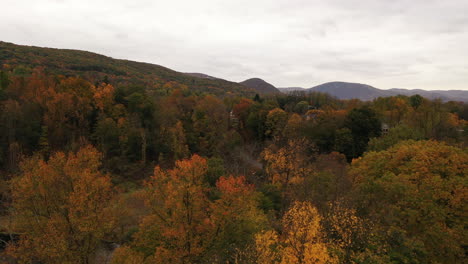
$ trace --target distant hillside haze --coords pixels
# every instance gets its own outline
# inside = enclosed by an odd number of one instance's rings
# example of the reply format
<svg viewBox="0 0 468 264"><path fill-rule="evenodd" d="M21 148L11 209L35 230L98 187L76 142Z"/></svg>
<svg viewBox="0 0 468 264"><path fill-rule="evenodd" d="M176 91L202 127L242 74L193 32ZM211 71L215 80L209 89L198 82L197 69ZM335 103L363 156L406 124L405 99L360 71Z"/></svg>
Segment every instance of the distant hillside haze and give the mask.
<svg viewBox="0 0 468 264"><path fill-rule="evenodd" d="M460 90L447 90L449 91L441 90L431 90L431 91L419 89L409 89L393 88L393 89L388 90L398 94L410 96L413 95L418 94L429 99L436 99L438 98L444 101L461 101L468 102L468 91Z"/></svg>
<svg viewBox="0 0 468 264"><path fill-rule="evenodd" d="M407 89L395 88L387 90L379 89L369 85L357 83L341 82L329 82L310 88L302 88L298 87L280 88L280 91L285 92L297 91L314 92L312 91L327 93L339 99L359 99L365 101L369 101L381 97L385 97L401 95L410 96L417 94L429 99L440 99L443 101L459 101L468 102L468 91L460 90L450 90L446 91L442 90L437 90Z"/></svg>
<svg viewBox="0 0 468 264"><path fill-rule="evenodd" d="M221 78L217 78L206 74L200 73L184 73L187 75L200 78L206 79L210 79L214 80L219 79Z"/></svg>
<svg viewBox="0 0 468 264"><path fill-rule="evenodd" d="M239 83L260 93L266 94L269 93L278 93L281 91L271 84L259 78L252 78Z"/></svg>
<svg viewBox="0 0 468 264"><path fill-rule="evenodd" d="M306 90L306 88L298 87L280 87L282 88L277 88L282 92L287 92L298 91L302 91Z"/></svg>
<svg viewBox="0 0 468 264"><path fill-rule="evenodd" d="M385 90L381 90L371 86L364 84L357 83L337 82L328 82L311 88L307 91L313 91L327 93L340 99L358 99L366 101L381 97L391 96L392 93Z"/></svg>

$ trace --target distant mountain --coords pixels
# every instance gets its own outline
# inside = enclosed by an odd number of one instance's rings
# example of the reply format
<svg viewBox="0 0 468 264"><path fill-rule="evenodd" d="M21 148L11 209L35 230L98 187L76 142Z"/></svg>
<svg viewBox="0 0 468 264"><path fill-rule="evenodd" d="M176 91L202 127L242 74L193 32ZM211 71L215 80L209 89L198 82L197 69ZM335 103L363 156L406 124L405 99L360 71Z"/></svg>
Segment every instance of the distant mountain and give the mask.
<svg viewBox="0 0 468 264"><path fill-rule="evenodd" d="M298 91L302 91L306 90L306 88L298 87L283 87L281 88L277 88L282 92L287 92Z"/></svg>
<svg viewBox="0 0 468 264"><path fill-rule="evenodd" d="M196 76L175 71L160 65L117 59L86 51L63 49L47 48L19 45L0 41L0 71L3 67L14 68L19 68L29 74L32 69L37 67L44 68L46 72L68 76L80 76L94 83L102 80L106 78L110 80L112 84L123 85L143 85L147 87L159 87L169 82L176 82L185 85L190 89L195 91L212 93L221 96L239 95L248 96L253 96L255 91L235 82L228 81L201 74Z"/></svg>
<svg viewBox="0 0 468 264"><path fill-rule="evenodd" d="M258 92L261 93L265 94L266 93L278 93L281 91L276 88L276 87L269 83L259 78L252 78L239 83L249 88L253 89Z"/></svg>
<svg viewBox="0 0 468 264"><path fill-rule="evenodd" d="M436 99L438 98L444 101L461 101L468 102L468 91L460 90L447 90L449 91L439 90L405 89L395 88L387 90L379 89L369 85L357 83L339 82L329 82L308 89L298 88L300 87L280 88L280 91L287 92L302 90L309 92L313 91L327 93L339 99L359 99L365 101L369 101L379 97L385 97L401 95L410 96L417 94L429 99Z"/></svg>
<svg viewBox="0 0 468 264"><path fill-rule="evenodd" d="M439 98L444 101L461 101L468 102L468 91L460 90L447 90L449 91L441 90L433 90L409 89L394 88L389 90L397 94L399 94L409 96L413 95L418 94L429 99L434 99Z"/></svg>
<svg viewBox="0 0 468 264"><path fill-rule="evenodd" d="M308 91L313 91L327 93L340 99L359 99L365 101L372 100L379 97L391 96L395 94L385 90L378 89L374 87L367 85L358 83L336 82L328 82L308 89Z"/></svg>

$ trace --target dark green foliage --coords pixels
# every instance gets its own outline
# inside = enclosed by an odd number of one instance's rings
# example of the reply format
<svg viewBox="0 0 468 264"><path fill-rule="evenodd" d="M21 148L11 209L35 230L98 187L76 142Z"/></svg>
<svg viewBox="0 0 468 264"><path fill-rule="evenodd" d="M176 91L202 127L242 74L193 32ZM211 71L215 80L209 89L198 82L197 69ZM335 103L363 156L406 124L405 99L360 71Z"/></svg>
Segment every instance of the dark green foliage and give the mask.
<svg viewBox="0 0 468 264"><path fill-rule="evenodd" d="M401 141L413 139L411 140L420 140L424 138L422 133L415 129L409 127L405 125L399 125L389 129L387 134L380 137L372 138L369 142L369 146L368 151L380 151L385 150L400 142Z"/></svg>
<svg viewBox="0 0 468 264"><path fill-rule="evenodd" d="M294 108L294 112L298 113L299 114L305 114L309 108L309 103L306 101L302 101L298 103L297 103Z"/></svg>
<svg viewBox="0 0 468 264"><path fill-rule="evenodd" d="M281 208L282 203L281 198L282 197L281 192L278 186L277 185L269 184L264 184L260 189L260 191L262 195L260 198L260 206L265 212L274 211L279 211Z"/></svg>
<svg viewBox="0 0 468 264"><path fill-rule="evenodd" d="M261 102L261 99L258 93L256 93L253 100L257 102Z"/></svg>
<svg viewBox="0 0 468 264"><path fill-rule="evenodd" d="M26 77L30 75L32 71L30 68L22 65L17 65L19 66L15 67L12 74L15 76L20 77Z"/></svg>
<svg viewBox="0 0 468 264"><path fill-rule="evenodd" d="M352 156L352 154L355 150L355 146L352 132L349 128L345 127L336 131L335 137L334 148L337 151L346 155L347 155L349 161Z"/></svg>
<svg viewBox="0 0 468 264"><path fill-rule="evenodd" d="M352 152L344 153L349 158L347 159L359 157L366 149L370 138L380 136L381 132L381 123L377 117L374 111L368 107L364 107L360 108L351 110L346 117L344 125L350 130L354 141Z"/></svg>
<svg viewBox="0 0 468 264"><path fill-rule="evenodd" d="M101 150L105 155L106 157L110 157L115 156L120 154L119 134L119 129L116 122L110 118L100 119L96 125L95 131L93 137L98 145L99 145Z"/></svg>
<svg viewBox="0 0 468 264"><path fill-rule="evenodd" d="M5 95L6 94L4 94L10 82L9 78L7 73L3 71L0 71L0 100L4 100L3 99Z"/></svg>
<svg viewBox="0 0 468 264"><path fill-rule="evenodd" d="M255 138L260 140L264 139L266 129L265 124L267 113L266 111L259 112L253 111L249 114L249 115L247 119L247 126L252 132L254 136L255 134Z"/></svg>
<svg viewBox="0 0 468 264"><path fill-rule="evenodd" d="M208 167L206 175L206 180L211 186L215 186L217 180L222 176L226 174L224 163L224 160L220 158L213 157L213 158L208 159L207 163Z"/></svg>
<svg viewBox="0 0 468 264"><path fill-rule="evenodd" d="M42 126L41 129L41 136L40 136L38 145L39 149L38 151L42 154L43 157L48 158L50 153L50 146L48 140L48 127L46 126Z"/></svg>
<svg viewBox="0 0 468 264"><path fill-rule="evenodd" d="M423 101L423 97L418 94L414 95L409 97L410 103L413 108L417 108L421 105Z"/></svg>

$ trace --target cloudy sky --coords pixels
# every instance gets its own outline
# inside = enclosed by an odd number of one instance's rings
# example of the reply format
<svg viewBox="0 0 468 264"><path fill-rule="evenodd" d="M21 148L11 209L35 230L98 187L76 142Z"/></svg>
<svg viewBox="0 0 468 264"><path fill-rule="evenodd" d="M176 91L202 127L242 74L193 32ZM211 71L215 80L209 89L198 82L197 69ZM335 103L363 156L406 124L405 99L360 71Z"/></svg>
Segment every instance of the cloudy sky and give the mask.
<svg viewBox="0 0 468 264"><path fill-rule="evenodd" d="M0 31L0 40L18 44L86 50L114 57L159 64L183 72L199 72L234 81L240 81L253 77L262 78L278 87L298 86L310 87L329 81L344 81L365 83L380 88L460 89L468 90L468 0L217 0L1 0Z"/></svg>

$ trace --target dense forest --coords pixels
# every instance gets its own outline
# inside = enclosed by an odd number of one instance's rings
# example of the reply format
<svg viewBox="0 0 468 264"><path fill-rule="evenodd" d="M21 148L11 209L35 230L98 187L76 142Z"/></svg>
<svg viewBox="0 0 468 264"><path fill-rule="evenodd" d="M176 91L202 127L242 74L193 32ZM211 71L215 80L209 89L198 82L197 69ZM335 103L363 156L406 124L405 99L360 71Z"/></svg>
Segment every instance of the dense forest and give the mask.
<svg viewBox="0 0 468 264"><path fill-rule="evenodd" d="M367 102L356 100L340 100L323 93L258 94L236 83L193 77L158 66L117 60L85 52L30 48L1 43L0 58L0 260L9 263L259 263L465 263L467 258L468 105L462 102L429 100L418 95L380 98Z"/></svg>

